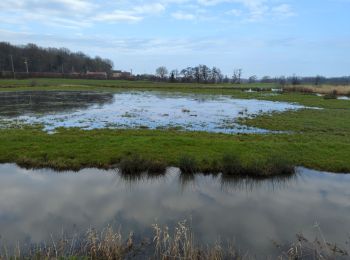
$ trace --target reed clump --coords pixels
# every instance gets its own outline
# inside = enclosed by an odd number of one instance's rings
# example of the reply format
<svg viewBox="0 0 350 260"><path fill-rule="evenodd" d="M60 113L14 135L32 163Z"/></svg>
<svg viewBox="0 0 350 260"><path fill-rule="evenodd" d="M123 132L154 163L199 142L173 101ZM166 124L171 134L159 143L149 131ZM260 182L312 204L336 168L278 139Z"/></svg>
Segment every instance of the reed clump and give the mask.
<svg viewBox="0 0 350 260"><path fill-rule="evenodd" d="M324 96L324 99L337 99L338 94L337 91L338 90L333 90L332 92L328 93Z"/></svg>
<svg viewBox="0 0 350 260"><path fill-rule="evenodd" d="M295 166L288 160L281 156L273 155L264 160L260 160L256 159L251 161L247 163L243 163L241 159L237 155L230 153L231 154L226 154L222 157L221 168L223 174L228 176L259 177L267 177L280 176L291 175L295 173Z"/></svg>
<svg viewBox="0 0 350 260"><path fill-rule="evenodd" d="M193 174L199 171L197 160L192 156L188 155L183 155L179 158L178 165L182 173Z"/></svg>
<svg viewBox="0 0 350 260"><path fill-rule="evenodd" d="M224 154L222 158L222 163L221 167L222 169L222 173L226 175L240 175L244 173L245 171L240 158L237 155L230 153L226 154Z"/></svg>
<svg viewBox="0 0 350 260"><path fill-rule="evenodd" d="M135 154L124 158L120 161L119 166L120 170L125 174L139 174L144 172L161 173L165 172L167 166L165 162L158 160L148 160L137 154Z"/></svg>
<svg viewBox="0 0 350 260"><path fill-rule="evenodd" d="M316 94L316 93L324 95L330 95L330 96L334 95L334 93L337 95L345 95L345 96L350 94L350 86L346 86L326 85L317 86L309 85L302 85L294 86L288 85L290 86L285 86L283 89L284 92L296 92L305 93Z"/></svg>
<svg viewBox="0 0 350 260"><path fill-rule="evenodd" d="M222 243L218 242L211 246L204 247L196 245L194 235L190 227L185 220L181 222L178 222L174 229L174 232L170 232L168 227L166 226L162 228L157 224L153 225L154 233L155 234L153 239L154 245L154 259L160 259L164 260L173 259L186 259L191 260L200 259L207 260L236 259L242 259L241 255L236 251L232 245L224 246Z"/></svg>

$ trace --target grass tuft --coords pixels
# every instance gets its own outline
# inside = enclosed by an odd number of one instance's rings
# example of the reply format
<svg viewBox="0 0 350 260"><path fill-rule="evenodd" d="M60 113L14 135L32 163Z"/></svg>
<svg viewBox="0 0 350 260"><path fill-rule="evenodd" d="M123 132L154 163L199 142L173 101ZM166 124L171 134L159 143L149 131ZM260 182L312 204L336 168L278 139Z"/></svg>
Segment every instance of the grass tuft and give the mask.
<svg viewBox="0 0 350 260"><path fill-rule="evenodd" d="M222 158L222 173L228 175L241 175L244 171L240 158L236 155L231 153L226 153Z"/></svg>
<svg viewBox="0 0 350 260"><path fill-rule="evenodd" d="M139 174L147 171L148 169L148 161L146 160L142 157L139 155L135 154L128 157L126 157L122 159L119 165L120 170L125 174Z"/></svg>
<svg viewBox="0 0 350 260"><path fill-rule="evenodd" d="M198 170L198 165L196 160L194 157L187 155L182 155L179 159L179 163L178 161L179 167L182 173L187 173L192 174L197 172Z"/></svg>
<svg viewBox="0 0 350 260"><path fill-rule="evenodd" d="M147 172L154 173L164 173L166 169L167 165L164 161L156 160L148 160L137 154L134 154L129 156L122 159L119 164L119 167L123 174L139 174Z"/></svg>
<svg viewBox="0 0 350 260"><path fill-rule="evenodd" d="M324 96L324 99L337 99L338 94L337 91L338 90L333 90L333 91L329 93Z"/></svg>

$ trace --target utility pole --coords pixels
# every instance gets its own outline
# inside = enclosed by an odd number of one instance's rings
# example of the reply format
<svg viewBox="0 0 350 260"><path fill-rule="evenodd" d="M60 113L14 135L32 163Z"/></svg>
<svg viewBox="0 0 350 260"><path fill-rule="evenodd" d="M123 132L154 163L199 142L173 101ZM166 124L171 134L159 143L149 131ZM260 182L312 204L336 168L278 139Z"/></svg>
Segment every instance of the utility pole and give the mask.
<svg viewBox="0 0 350 260"><path fill-rule="evenodd" d="M28 63L27 59L26 57L24 63L26 66L26 70L27 76L29 74Z"/></svg>
<svg viewBox="0 0 350 260"><path fill-rule="evenodd" d="M15 72L13 60L13 55L10 55L12 68L13 76L15 80Z"/></svg>

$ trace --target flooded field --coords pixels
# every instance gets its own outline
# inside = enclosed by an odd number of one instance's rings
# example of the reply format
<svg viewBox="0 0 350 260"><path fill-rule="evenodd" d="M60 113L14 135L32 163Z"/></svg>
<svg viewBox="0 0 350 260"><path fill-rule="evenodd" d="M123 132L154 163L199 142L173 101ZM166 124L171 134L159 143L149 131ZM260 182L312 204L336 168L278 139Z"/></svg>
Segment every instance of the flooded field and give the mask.
<svg viewBox="0 0 350 260"><path fill-rule="evenodd" d="M305 108L300 105L284 102L277 102L248 99L235 99L228 96L214 95L170 93L164 92L139 91L112 93L52 91L50 92L14 92L0 93L0 118L3 124L8 125L20 123L42 124L45 131L51 132L60 127L78 127L83 129L112 128L125 129L129 128L172 129L230 133L263 133L268 131L237 124L236 120L240 117L251 117L264 113L279 112Z"/></svg>
<svg viewBox="0 0 350 260"><path fill-rule="evenodd" d="M269 180L229 179L221 176L201 175L186 178L175 168L169 168L166 175L157 177L146 176L130 178L115 171L102 171L89 168L78 173L68 172L59 174L49 170L25 170L11 164L1 164L0 169L0 230L3 244L9 244L17 241L31 243L51 240L51 234L59 236L62 232L85 232L89 227L102 228L109 224L121 228L122 232L134 231L136 236L152 237L151 225L157 223L171 227L177 222L186 219L190 224L197 240L203 244L212 243L219 239L223 241L230 240L244 252L248 251L258 256L273 255L276 250L273 241L284 244L294 240L296 234L300 232L313 239L318 232L314 225L319 225L326 239L344 246L348 239L350 204L349 175L336 175L298 168L298 174L293 178Z"/></svg>

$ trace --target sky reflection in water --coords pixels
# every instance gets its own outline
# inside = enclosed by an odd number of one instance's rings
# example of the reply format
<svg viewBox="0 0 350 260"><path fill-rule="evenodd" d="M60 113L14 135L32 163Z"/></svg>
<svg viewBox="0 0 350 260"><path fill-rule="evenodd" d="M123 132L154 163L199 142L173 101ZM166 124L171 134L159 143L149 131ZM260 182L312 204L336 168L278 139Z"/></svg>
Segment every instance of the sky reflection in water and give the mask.
<svg viewBox="0 0 350 260"><path fill-rule="evenodd" d="M196 175L192 178L182 178L176 168L170 168L165 176L156 178L126 178L114 171L102 171L89 168L78 173L58 173L48 170L33 171L25 170L9 164L2 164L0 168L0 225L1 235L8 241L26 240L36 242L48 239L50 234L58 234L63 230L85 231L90 226L101 228L108 224L119 225L126 232L132 230L139 235L149 235L151 224L157 223L171 225L178 221L186 219L191 222L196 238L205 243L212 242L220 238L233 240L243 250L248 249L252 252L267 253L275 251L271 239L282 243L292 241L299 231L311 237L315 235L314 223L319 223L326 238L342 244L346 241L350 225L349 219L350 209L350 175L327 174L300 168L298 175L291 179L270 181L258 181L223 179L219 176L210 176Z"/></svg>
<svg viewBox="0 0 350 260"><path fill-rule="evenodd" d="M11 122L18 120L25 123L38 124L43 124L46 131L53 131L59 127L77 127L85 129L114 128L179 128L187 130L230 133L264 133L266 130L249 127L237 124L235 120L240 117L248 117L277 111L282 112L288 110L305 108L302 106L290 103L248 99L234 99L228 96L174 93L143 91L130 91L117 93L69 92L40 92L12 93L0 94L7 103L2 103L0 118L6 116Z"/></svg>

